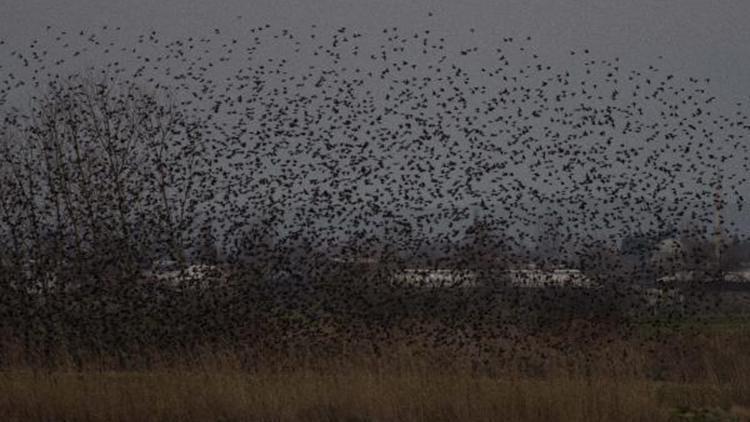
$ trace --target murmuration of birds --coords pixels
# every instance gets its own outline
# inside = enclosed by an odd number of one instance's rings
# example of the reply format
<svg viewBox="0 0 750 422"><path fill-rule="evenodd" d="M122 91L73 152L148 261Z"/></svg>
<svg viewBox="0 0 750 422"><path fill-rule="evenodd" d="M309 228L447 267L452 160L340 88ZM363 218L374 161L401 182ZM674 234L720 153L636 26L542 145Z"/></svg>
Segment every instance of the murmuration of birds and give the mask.
<svg viewBox="0 0 750 422"><path fill-rule="evenodd" d="M333 354L363 346L377 351L397 339L415 339L469 360L478 368L514 357L576 352L585 344L611 341L647 321L659 326L749 306L736 298L750 290L750 220L742 217L748 170L750 121L743 103L729 104L711 94L710 81L664 70L658 60L646 68L633 68L620 59L588 50L572 51L567 59L546 61L529 36L491 39L471 30L474 41L456 41L438 31L391 27L367 34L348 27L288 29L263 25L169 39L154 31L131 37L117 26L68 31L48 27L39 38L18 46L0 40L0 332L42 363L64 348L76 363L101 354L140 364L150 350L181 350L222 344L257 355L270 349L277 355L306 353ZM569 330L577 332L573 342L551 334ZM10 352L0 346L0 360Z"/></svg>

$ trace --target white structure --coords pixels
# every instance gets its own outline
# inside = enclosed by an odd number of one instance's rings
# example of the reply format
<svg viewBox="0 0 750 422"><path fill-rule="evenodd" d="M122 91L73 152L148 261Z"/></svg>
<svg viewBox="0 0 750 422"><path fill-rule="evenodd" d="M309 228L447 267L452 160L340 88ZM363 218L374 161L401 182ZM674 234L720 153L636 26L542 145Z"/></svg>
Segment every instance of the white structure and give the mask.
<svg viewBox="0 0 750 422"><path fill-rule="evenodd" d="M744 262L739 265L739 269L732 271L726 272L724 276L724 281L728 282L743 283L750 283L750 262Z"/></svg>
<svg viewBox="0 0 750 422"><path fill-rule="evenodd" d="M743 283L750 283L750 269L743 269L743 270L727 272L724 276L724 281L728 282Z"/></svg>
<svg viewBox="0 0 750 422"><path fill-rule="evenodd" d="M351 258L339 257L335 257L330 260L338 264L361 265L374 265L379 263L381 261L377 258L373 257L359 257Z"/></svg>
<svg viewBox="0 0 750 422"><path fill-rule="evenodd" d="M651 257L651 264L666 271L672 271L683 266L685 262L685 249L681 241L673 238L669 238L661 241L656 245L656 249Z"/></svg>
<svg viewBox="0 0 750 422"><path fill-rule="evenodd" d="M148 278L152 278L171 286L176 287L181 285L195 287L206 288L215 282L225 280L226 276L225 271L217 266L201 264L193 264L181 269L176 261L161 261L156 264L154 270L144 272L143 275Z"/></svg>
<svg viewBox="0 0 750 422"><path fill-rule="evenodd" d="M659 278L657 281L661 283L685 283L706 281L706 275L701 276L701 273L696 271L678 271L672 274ZM730 271L723 273L723 281L733 283L750 283L750 269L741 269L743 270Z"/></svg>
<svg viewBox="0 0 750 422"><path fill-rule="evenodd" d="M477 276L476 272L468 270L438 269L412 268L403 270L392 277L392 282L395 284L406 285L415 287L434 288L456 287L467 288L477 286Z"/></svg>
<svg viewBox="0 0 750 422"><path fill-rule="evenodd" d="M699 277L695 271L678 271L673 274L668 275L657 279L658 282L663 283L686 283L696 281L698 281Z"/></svg>
<svg viewBox="0 0 750 422"><path fill-rule="evenodd" d="M656 248L656 253L661 255L672 256L681 254L684 250L684 248L681 241L677 239L673 238L662 239L657 245Z"/></svg>
<svg viewBox="0 0 750 422"><path fill-rule="evenodd" d="M530 269L511 269L497 275L511 286L525 288L565 287L586 288L593 288L598 285L579 270L575 269L558 269L552 270ZM425 269L413 268L403 270L395 275L392 279L393 283L422 287L436 288L445 287L456 287L469 288L478 286L478 276L477 272L469 270L439 269Z"/></svg>
<svg viewBox="0 0 750 422"><path fill-rule="evenodd" d="M510 286L529 288L560 287L568 287L591 288L596 287L596 283L579 270L575 269L556 269L552 270L530 269L513 269L505 272Z"/></svg>

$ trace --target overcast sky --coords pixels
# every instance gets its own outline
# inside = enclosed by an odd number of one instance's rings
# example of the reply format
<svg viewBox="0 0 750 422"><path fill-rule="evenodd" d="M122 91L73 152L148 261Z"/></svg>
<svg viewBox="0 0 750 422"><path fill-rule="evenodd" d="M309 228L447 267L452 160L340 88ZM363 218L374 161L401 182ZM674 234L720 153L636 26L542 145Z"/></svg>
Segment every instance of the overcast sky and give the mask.
<svg viewBox="0 0 750 422"><path fill-rule="evenodd" d="M428 1L422 0L333 1L329 0L301 1L268 0L256 1L121 0L117 1L87 0L5 0L0 18L0 38L11 48L22 48L33 39L46 37L48 24L58 31L77 32L81 30L96 33L103 26L123 28L114 35L124 45L134 43L138 35L156 30L161 38L172 39L213 34L214 28L221 28L222 35L243 36L246 28L269 24L275 30L287 28L296 33L309 31L312 25L317 25L315 32L324 33L343 27L366 34L378 34L384 28L397 27L404 32L428 29L447 37L450 43L474 45L478 42L491 49L504 37L531 38L530 45L550 64L562 70L581 61L569 55L571 51L590 50L593 56L605 60L617 57L631 69L644 69L653 64L667 71L685 77L710 78L709 91L728 107L722 111L732 114L738 101L745 102L740 108L747 111L750 100L750 27L746 22L750 14L750 0L730 0L714 2L703 0L581 0L577 1L521 0ZM361 41L376 46L381 40L366 37Z"/></svg>
<svg viewBox="0 0 750 422"><path fill-rule="evenodd" d="M427 25L461 37L471 26L484 33L495 33L499 36L532 36L537 47L546 54L563 53L571 49L590 48L594 53L620 56L631 64L652 63L657 56L663 55L665 64L681 74L712 78L715 92L739 99L747 99L750 94L750 26L746 23L750 14L750 2L743 0L706 1L702 0L482 0L440 1L410 0L337 1L239 0L209 1L179 0L5 0L0 18L0 38L21 41L40 34L47 24L62 29L94 28L99 25L122 25L124 30L140 33L151 28L172 36L219 27L265 24L293 29L307 26L311 24L354 27L362 31L395 26L406 28L416 25ZM236 16L244 17L239 24Z"/></svg>

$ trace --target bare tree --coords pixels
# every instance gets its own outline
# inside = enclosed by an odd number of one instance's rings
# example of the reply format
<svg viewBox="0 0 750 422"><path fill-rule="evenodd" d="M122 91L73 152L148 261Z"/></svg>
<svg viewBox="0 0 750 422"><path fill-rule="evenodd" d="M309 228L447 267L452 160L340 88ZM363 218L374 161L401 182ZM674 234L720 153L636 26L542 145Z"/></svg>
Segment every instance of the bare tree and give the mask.
<svg viewBox="0 0 750 422"><path fill-rule="evenodd" d="M152 91L135 83L88 76L72 76L62 81L50 83L45 92L35 99L27 116L7 117L4 133L3 154L3 199L0 205L0 228L9 235L16 253L52 268L68 267L74 269L79 280L83 275L117 271L132 274L140 260L155 249L166 248L173 258L184 262L186 244L191 239L201 206L209 196L211 182L210 161L202 123L178 109L176 98L168 91ZM54 238L44 257L37 257L43 234ZM150 231L138 230L141 226L151 227Z"/></svg>

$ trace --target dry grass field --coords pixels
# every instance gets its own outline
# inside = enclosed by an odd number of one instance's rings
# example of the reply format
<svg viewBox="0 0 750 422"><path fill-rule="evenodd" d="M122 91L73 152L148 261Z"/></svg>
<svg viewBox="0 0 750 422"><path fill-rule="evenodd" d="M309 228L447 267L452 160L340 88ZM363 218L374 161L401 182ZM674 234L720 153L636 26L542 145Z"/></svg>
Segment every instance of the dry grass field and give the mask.
<svg viewBox="0 0 750 422"><path fill-rule="evenodd" d="M515 346L510 359L485 360L479 364L464 359L466 353L453 347L442 347L398 340L374 353L355 347L326 358L310 353L287 354L285 358L255 355L253 363L239 352L203 352L198 356L160 357L156 353L149 368L141 370L115 370L109 361L92 361L81 367L66 366L64 358L53 368L38 368L10 362L0 374L0 421L486 421L673 421L677 420L736 421L748 420L750 400L750 329L745 325L725 322L678 328L653 336L654 327L646 327L627 340L607 340L565 353L551 349L532 349L533 338Z"/></svg>

